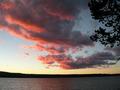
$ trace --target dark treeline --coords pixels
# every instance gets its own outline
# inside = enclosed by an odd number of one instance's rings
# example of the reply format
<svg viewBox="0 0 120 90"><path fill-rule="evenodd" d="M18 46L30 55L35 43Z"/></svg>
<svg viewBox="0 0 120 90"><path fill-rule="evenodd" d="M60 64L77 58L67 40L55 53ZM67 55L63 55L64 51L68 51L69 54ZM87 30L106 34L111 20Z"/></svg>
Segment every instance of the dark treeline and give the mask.
<svg viewBox="0 0 120 90"><path fill-rule="evenodd" d="M111 76L120 76L120 74L72 74L62 75L58 74L56 75L42 74L27 74L15 73L1 72L0 73L0 77L3 78L72 78L85 77L103 77L108 76L106 77Z"/></svg>

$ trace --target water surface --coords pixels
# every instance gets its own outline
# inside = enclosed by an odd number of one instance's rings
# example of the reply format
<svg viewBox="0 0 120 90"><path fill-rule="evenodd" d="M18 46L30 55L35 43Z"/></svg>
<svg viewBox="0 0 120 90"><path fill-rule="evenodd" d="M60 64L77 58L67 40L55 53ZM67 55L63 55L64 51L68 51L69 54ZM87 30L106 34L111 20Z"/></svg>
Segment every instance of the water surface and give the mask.
<svg viewBox="0 0 120 90"><path fill-rule="evenodd" d="M81 77L79 78L0 78L0 90L120 90L120 77Z"/></svg>

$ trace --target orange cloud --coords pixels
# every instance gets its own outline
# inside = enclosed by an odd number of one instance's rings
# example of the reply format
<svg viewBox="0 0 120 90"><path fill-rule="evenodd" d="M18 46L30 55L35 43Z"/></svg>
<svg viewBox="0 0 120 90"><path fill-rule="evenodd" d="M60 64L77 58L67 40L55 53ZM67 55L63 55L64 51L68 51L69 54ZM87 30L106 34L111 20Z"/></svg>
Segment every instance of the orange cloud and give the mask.
<svg viewBox="0 0 120 90"><path fill-rule="evenodd" d="M53 16L56 17L57 17L61 20L69 20L67 21L72 20L76 19L75 18L73 15L63 14L65 13L61 11L60 10L58 14L58 11L52 11L47 8L44 8L44 9L48 14Z"/></svg>
<svg viewBox="0 0 120 90"><path fill-rule="evenodd" d="M39 26L39 27L30 23L31 22L27 22L17 19L16 19L9 15L5 16L6 21L10 24L13 24L18 25L23 28L29 31L38 32L38 33L41 32L45 32L47 31L43 28Z"/></svg>
<svg viewBox="0 0 120 90"><path fill-rule="evenodd" d="M14 8L15 8L15 4L9 0L5 0L2 2L0 2L0 8L5 9L3 10L8 10Z"/></svg>
<svg viewBox="0 0 120 90"><path fill-rule="evenodd" d="M99 53L86 58L76 58L76 62L74 62L74 60L71 56L67 55L67 54L70 48L75 54L78 51L77 48L92 47L94 46L94 44L90 39L88 35L83 34L79 31L73 31L72 29L75 23L74 21L76 17L80 12L80 4L81 0L32 0L14 0L14 2L8 2L6 1L6 2L2 3L0 7L1 12L0 17L0 28L5 28L5 31L18 38L20 38L31 41L36 43L36 45L29 48L33 48L39 51L44 51L48 52L48 56L39 56L38 59L45 64L52 65L55 63L58 63L58 67L60 67L66 69L72 69L85 68L102 65L109 64L108 62L105 62L106 58L104 55L105 54L109 56L113 56L112 55L111 53L105 53L103 54ZM95 58L100 56L104 56L104 59L100 60ZM27 52L26 55L30 55Z"/></svg>
<svg viewBox="0 0 120 90"><path fill-rule="evenodd" d="M45 51L49 53L49 55L45 57L39 57L39 58L43 63L48 64L57 62L58 63L62 66L60 67L70 67L66 64L62 64L69 61L71 62L72 60L64 54L68 52L69 48L73 49L77 47L81 48L85 46L94 46L93 42L86 36L84 35L79 31L80 32L74 31L76 32L72 31L72 28L74 24L75 17L78 10L76 6L79 6L78 2L74 3L75 2L71 0L67 1L59 1L59 3L54 0L50 2L48 1L50 0L44 0L38 1L38 3L35 2L37 1L32 0L28 2L28 0L20 1L15 1L11 3L13 3L15 4L15 8L4 9L5 6L0 8L0 9L3 8L3 11L0 17L0 21L3 23L0 22L1 28L5 28L6 32L7 32L16 37L31 41L36 43L37 45L30 48L33 48L39 51ZM5 5L7 5L7 2L5 2ZM69 4L67 7L66 4ZM33 4L36 3L35 5ZM57 6L59 5L60 7ZM38 4L39 2L39 6ZM55 7L56 5L56 9ZM33 13L34 11L34 15Z"/></svg>

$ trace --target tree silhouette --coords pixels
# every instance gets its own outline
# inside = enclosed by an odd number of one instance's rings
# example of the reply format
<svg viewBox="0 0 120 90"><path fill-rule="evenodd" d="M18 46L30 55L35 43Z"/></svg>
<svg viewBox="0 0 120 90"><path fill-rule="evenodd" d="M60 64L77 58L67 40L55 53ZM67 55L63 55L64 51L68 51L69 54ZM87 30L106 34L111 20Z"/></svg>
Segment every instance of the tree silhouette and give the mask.
<svg viewBox="0 0 120 90"><path fill-rule="evenodd" d="M102 43L103 45L113 47L120 46L120 0L91 0L88 5L90 9L92 17L94 18L92 19L98 20L100 24L99 28L95 30L95 32L90 37L92 40L97 42L98 41Z"/></svg>

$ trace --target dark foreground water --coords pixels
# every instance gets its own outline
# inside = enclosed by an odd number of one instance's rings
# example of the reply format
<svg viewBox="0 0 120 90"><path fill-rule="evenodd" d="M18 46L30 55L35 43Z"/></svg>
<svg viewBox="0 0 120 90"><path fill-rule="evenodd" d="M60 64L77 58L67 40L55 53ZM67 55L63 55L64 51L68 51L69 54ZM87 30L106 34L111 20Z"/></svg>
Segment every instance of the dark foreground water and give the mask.
<svg viewBox="0 0 120 90"><path fill-rule="evenodd" d="M0 78L0 90L120 90L120 77L82 77L78 78L25 78L27 79L23 78Z"/></svg>

